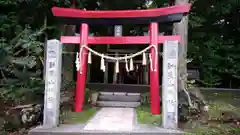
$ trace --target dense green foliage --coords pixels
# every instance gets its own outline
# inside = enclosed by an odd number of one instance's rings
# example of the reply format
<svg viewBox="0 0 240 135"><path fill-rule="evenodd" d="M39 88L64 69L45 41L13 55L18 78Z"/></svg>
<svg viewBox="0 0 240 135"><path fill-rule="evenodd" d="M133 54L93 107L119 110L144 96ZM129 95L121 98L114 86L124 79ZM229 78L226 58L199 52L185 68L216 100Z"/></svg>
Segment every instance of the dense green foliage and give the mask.
<svg viewBox="0 0 240 135"><path fill-rule="evenodd" d="M188 57L193 58L193 64L197 66L200 70L202 80L205 85L210 86L224 87L239 88L239 84L238 84L240 72L239 63L240 56L239 53L240 45L240 41L238 37L240 33L240 20L238 16L240 13L240 0L217 0L219 1L213 0L206 1L198 0L194 2L190 16L189 42Z"/></svg>
<svg viewBox="0 0 240 135"><path fill-rule="evenodd" d="M1 11L0 16L0 80L1 97L5 99L16 99L15 96L23 98L25 97L25 93L38 92L42 93L43 89L42 75L43 67L43 52L45 37L52 38L58 38L61 33L60 26L52 15L50 10L52 6L71 7L71 1L67 0L51 0L47 1L43 0L0 0L0 7ZM240 40L237 38L240 34L240 20L238 16L239 14L240 4L239 0L211 0L207 1L199 0L192 1L193 5L190 15L188 57L193 59L192 64L200 70L202 85L214 87L227 87L238 88L239 86L238 82L240 78L240 57L239 53L240 49ZM117 0L113 1L99 0L76 0L76 8L97 9L101 10L114 9L134 9L160 7L166 4L167 0L156 0L152 3L146 0ZM106 27L95 27L92 29L94 33L101 33L102 31L106 31ZM135 29L135 31L142 32L141 29Z"/></svg>

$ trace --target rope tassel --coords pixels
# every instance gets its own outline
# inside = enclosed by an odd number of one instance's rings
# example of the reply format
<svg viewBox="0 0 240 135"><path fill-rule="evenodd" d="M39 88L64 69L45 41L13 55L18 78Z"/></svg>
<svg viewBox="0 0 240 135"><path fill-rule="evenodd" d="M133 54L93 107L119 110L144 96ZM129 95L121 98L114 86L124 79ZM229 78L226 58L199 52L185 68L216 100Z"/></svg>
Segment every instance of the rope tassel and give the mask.
<svg viewBox="0 0 240 135"><path fill-rule="evenodd" d="M127 58L125 58L125 67L127 72L129 72L128 63ZM127 55L124 56L127 57Z"/></svg>
<svg viewBox="0 0 240 135"><path fill-rule="evenodd" d="M143 56L142 65L146 65L147 63L146 57L146 53L144 51Z"/></svg>
<svg viewBox="0 0 240 135"><path fill-rule="evenodd" d="M77 71L81 70L80 69L79 54L77 51L76 55L76 59L75 62Z"/></svg>
<svg viewBox="0 0 240 135"><path fill-rule="evenodd" d="M102 53L101 58L101 64L100 69L104 72L105 72L105 68L104 55Z"/></svg>
<svg viewBox="0 0 240 135"><path fill-rule="evenodd" d="M133 71L134 69L133 63L133 59L131 57L130 62L130 71Z"/></svg>
<svg viewBox="0 0 240 135"><path fill-rule="evenodd" d="M153 71L153 64L151 54L149 54L150 67L151 71Z"/></svg>
<svg viewBox="0 0 240 135"><path fill-rule="evenodd" d="M91 52L89 52L88 55L88 64L91 64L92 63Z"/></svg>
<svg viewBox="0 0 240 135"><path fill-rule="evenodd" d="M119 73L119 61L117 60L115 64L115 72L118 73Z"/></svg>

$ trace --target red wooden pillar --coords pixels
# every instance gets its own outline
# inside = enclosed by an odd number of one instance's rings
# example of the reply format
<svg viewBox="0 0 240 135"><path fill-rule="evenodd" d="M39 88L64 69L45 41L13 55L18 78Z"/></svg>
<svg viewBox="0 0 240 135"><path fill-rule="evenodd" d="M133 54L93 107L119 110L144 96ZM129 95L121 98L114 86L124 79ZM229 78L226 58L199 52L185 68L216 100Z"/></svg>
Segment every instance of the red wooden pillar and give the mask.
<svg viewBox="0 0 240 135"><path fill-rule="evenodd" d="M82 74L80 74L80 71L78 71L77 76L76 88L75 99L75 112L81 112L84 104L84 94L86 82L87 63L87 57L88 51L84 48L82 52L83 53L78 55L82 55L81 58L82 58L81 62L82 66ZM88 40L87 42L88 37L88 33L89 29L88 24L81 24L80 33L80 46L83 45L88 45Z"/></svg>
<svg viewBox="0 0 240 135"><path fill-rule="evenodd" d="M151 48L150 52L152 57L153 69L157 69L155 71L151 71L150 69L150 94L151 106L151 110L152 114L160 114L160 103L159 86L159 72L158 57L158 53L157 55L154 48ZM150 44L152 45L156 45L157 50L158 52L158 23L154 23L156 22L150 24ZM156 68L155 66L155 62L157 62L156 64Z"/></svg>

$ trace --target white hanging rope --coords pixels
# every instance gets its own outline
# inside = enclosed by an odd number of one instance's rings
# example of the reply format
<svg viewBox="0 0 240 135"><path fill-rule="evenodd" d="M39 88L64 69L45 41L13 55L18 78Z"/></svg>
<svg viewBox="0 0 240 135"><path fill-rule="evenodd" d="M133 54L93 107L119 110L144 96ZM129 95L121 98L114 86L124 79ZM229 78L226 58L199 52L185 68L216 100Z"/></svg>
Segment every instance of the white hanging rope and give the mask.
<svg viewBox="0 0 240 135"><path fill-rule="evenodd" d="M118 61L123 60L130 59L130 71L131 69L131 59L144 53L148 50L153 47L155 51L155 56L158 56L158 51L155 45L150 45L144 49L138 52L128 56L129 55L127 55L123 57L113 57L102 54L92 49L85 45L81 45L80 51L79 54L80 54L79 57L79 63L80 67L79 65L80 74L82 74L82 52L84 48L96 55L101 57L101 71L102 69L105 73L105 68L104 59L108 59ZM151 71L156 71L156 69L155 69L157 65L157 60L155 57L155 61L154 70L152 64L151 60L152 61L151 59L150 61ZM150 57L150 54L149 55Z"/></svg>
<svg viewBox="0 0 240 135"><path fill-rule="evenodd" d="M121 60L133 58L137 56L142 54L142 53L147 51L148 50L153 47L154 48L155 48L156 53L157 51L157 50L155 46L156 45L151 45L146 48L134 54L128 56L120 57L113 57L105 55L104 54L103 58L113 60ZM83 44L82 48L85 48L90 51L94 54L101 57L102 54L97 52L94 50L84 45Z"/></svg>

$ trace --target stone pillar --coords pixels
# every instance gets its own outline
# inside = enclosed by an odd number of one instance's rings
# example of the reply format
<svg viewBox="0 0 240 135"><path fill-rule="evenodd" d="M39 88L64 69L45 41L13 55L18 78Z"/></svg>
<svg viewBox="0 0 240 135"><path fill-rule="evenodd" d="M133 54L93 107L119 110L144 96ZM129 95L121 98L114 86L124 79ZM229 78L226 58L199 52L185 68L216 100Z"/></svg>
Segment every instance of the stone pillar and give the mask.
<svg viewBox="0 0 240 135"><path fill-rule="evenodd" d="M48 40L47 42L46 55L46 59L45 78L45 89L44 106L44 110L43 127L47 128L51 128L56 127L59 123L59 114L60 94L61 80L62 60L62 44L57 40Z"/></svg>
<svg viewBox="0 0 240 135"><path fill-rule="evenodd" d="M162 99L163 109L163 126L164 128L177 129L178 125L178 44L179 46L178 41L166 41L164 42L163 55L163 80L162 84L163 88L162 91L163 97L162 95L163 101Z"/></svg>

